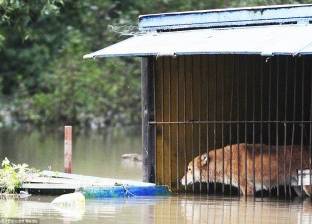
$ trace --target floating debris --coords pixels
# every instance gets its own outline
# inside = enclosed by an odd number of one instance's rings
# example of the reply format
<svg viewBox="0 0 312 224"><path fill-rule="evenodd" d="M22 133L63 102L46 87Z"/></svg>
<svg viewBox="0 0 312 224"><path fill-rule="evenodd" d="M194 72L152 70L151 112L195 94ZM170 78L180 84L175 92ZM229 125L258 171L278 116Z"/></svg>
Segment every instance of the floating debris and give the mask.
<svg viewBox="0 0 312 224"><path fill-rule="evenodd" d="M139 181L115 179L109 178L104 178L58 172L47 171L43 171L38 175L29 176L26 183L22 184L21 189L34 194L47 194L58 195L80 191L88 198L106 198L119 197L142 196L148 196L169 195L170 193L168 186L159 186L153 183L147 183Z"/></svg>
<svg viewBox="0 0 312 224"><path fill-rule="evenodd" d="M73 221L77 221L81 220L85 212L85 199L84 195L80 192L76 192L74 193L64 194L55 198L51 203L54 209L61 213L63 217L70 217L75 220Z"/></svg>
<svg viewBox="0 0 312 224"><path fill-rule="evenodd" d="M73 192L75 193L64 194L55 198L51 203L58 206L63 207L71 207L76 206L74 207L80 206L84 206L85 204L85 196L80 192Z"/></svg>
<svg viewBox="0 0 312 224"><path fill-rule="evenodd" d="M129 186L125 185L117 186L118 185L111 187L90 187L81 189L81 191L85 196L87 198L107 198L128 197L149 196L166 196L170 195L169 187L165 186L160 186L156 185L152 186Z"/></svg>
<svg viewBox="0 0 312 224"><path fill-rule="evenodd" d="M135 161L142 162L143 158L141 154L133 153L127 153L129 154L124 154L120 157L123 159L125 159Z"/></svg>
<svg viewBox="0 0 312 224"><path fill-rule="evenodd" d="M296 184L301 187L301 185L303 185L303 189L306 194L310 197L311 197L312 193L312 173L310 173L310 169L306 169L304 170L298 170L298 180ZM298 191L300 191L299 189Z"/></svg>

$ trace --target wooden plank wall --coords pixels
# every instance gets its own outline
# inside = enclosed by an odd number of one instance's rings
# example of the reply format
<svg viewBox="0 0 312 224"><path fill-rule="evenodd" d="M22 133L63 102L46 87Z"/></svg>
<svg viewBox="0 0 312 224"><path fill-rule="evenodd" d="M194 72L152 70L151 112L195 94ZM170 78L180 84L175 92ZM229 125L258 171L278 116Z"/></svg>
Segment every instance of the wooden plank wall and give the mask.
<svg viewBox="0 0 312 224"><path fill-rule="evenodd" d="M188 163L196 156L214 148L220 148L229 144L248 142L277 144L282 144L286 140L287 144L291 144L292 125L287 122L286 127L287 140L284 131L285 125L266 121L283 120L311 120L311 62L311 57L303 57L299 58L284 56L268 58L249 55L205 55L201 56L158 57L155 61L155 114L156 122L174 122L170 124L157 124L155 149L156 161L156 183L169 185L173 190L182 191L183 189L179 182L185 171ZM308 128L305 128L304 142L308 142ZM300 144L300 135L296 134L294 142ZM253 121L253 120L265 122L246 122L234 123L238 121ZM198 121L210 121L210 123L199 124ZM295 128L299 129L299 124Z"/></svg>

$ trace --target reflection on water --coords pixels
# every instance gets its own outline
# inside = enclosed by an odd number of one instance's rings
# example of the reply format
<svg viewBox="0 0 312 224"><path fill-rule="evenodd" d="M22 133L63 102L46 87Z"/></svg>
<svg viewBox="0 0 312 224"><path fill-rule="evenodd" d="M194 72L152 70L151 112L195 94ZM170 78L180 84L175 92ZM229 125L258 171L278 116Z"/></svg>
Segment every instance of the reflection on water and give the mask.
<svg viewBox="0 0 312 224"><path fill-rule="evenodd" d="M120 159L122 154L127 153L141 153L141 138L140 127L131 127L129 128L116 128L101 132L90 131L83 134L75 134L73 137L73 172L81 174L115 178L123 178L140 180L142 176L141 163L133 163L126 164ZM5 156L15 163L28 163L29 165L38 169L47 169L51 166L52 170L63 171L63 132L36 131L26 132L27 131L0 130L0 159L2 160Z"/></svg>
<svg viewBox="0 0 312 224"><path fill-rule="evenodd" d="M83 223L217 223L243 223L272 223L276 224L295 223L312 223L312 204L309 198L303 202L297 201L290 202L282 201L274 201L270 200L266 201L245 200L244 198L232 198L197 196L173 196L171 197L141 198L128 198L104 200L87 200L84 209L80 208L72 208L66 209L56 207L49 203L54 198L50 197L31 197L30 200L0 200L0 217L10 217L39 218L41 223L66 223L69 221L79 221Z"/></svg>

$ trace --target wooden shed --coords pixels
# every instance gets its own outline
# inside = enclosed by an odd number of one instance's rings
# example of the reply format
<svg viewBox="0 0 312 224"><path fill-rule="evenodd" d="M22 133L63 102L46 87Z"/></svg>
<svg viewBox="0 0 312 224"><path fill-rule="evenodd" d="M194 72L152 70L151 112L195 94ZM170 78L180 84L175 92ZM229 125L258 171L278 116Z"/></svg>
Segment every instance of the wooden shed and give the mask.
<svg viewBox="0 0 312 224"><path fill-rule="evenodd" d="M142 57L142 116L144 168L144 180L170 186L172 190L180 192L189 189L181 185L180 180L187 168L187 164L196 156L211 150L233 144L242 143L275 145L277 150L283 150L283 146L294 145L308 146L311 153L312 129L312 62L312 5L286 5L280 6L241 8L169 13L145 15L139 17L139 33L130 38L83 57L88 58L113 57L117 56L128 57Z"/></svg>

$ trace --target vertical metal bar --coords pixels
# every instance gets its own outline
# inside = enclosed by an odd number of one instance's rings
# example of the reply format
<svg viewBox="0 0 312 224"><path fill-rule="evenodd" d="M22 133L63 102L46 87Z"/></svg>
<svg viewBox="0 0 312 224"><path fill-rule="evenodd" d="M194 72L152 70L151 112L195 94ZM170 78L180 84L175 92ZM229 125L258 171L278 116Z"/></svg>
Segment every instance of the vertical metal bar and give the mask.
<svg viewBox="0 0 312 224"><path fill-rule="evenodd" d="M154 90L153 97L154 97L153 102L154 113L154 117L153 121L156 121L157 123L157 117L156 110L157 112L156 105L156 77L158 74L156 63L156 58L154 58L153 61L153 85L153 92ZM154 156L155 161L154 164L154 171L155 183L158 184L160 183L156 183L156 180L158 180L157 165L157 163L159 158L157 156L157 124L154 124Z"/></svg>
<svg viewBox="0 0 312 224"><path fill-rule="evenodd" d="M289 190L290 198L292 194L291 191L291 178L292 172L291 174L292 166L292 162L293 148L294 142L295 128L296 110L296 91L297 69L297 58L295 58L294 63L293 70L294 68L294 76L293 74L294 79L293 84L294 82L293 103L293 114L292 131L291 148L290 154L289 177Z"/></svg>
<svg viewBox="0 0 312 224"><path fill-rule="evenodd" d="M218 84L217 79L218 65L217 67L218 62L218 58L217 56L213 56L215 57L215 91L214 108L214 134L213 132L214 138L214 157L216 158L216 128L217 110L217 90ZM217 170L216 163L216 159L214 161L214 194L216 194L216 168Z"/></svg>
<svg viewBox="0 0 312 224"><path fill-rule="evenodd" d="M285 63L285 98L284 111L284 115L285 119L284 120L284 153L283 161L284 175L284 188L285 200L286 198L287 192L286 169L286 156L287 150L286 152L287 146L287 109L288 91L288 58L287 56Z"/></svg>
<svg viewBox="0 0 312 224"><path fill-rule="evenodd" d="M261 58L260 65L260 122L260 147L261 165L261 172L260 170L261 176L261 198L263 198L263 83L264 63L263 58Z"/></svg>
<svg viewBox="0 0 312 224"><path fill-rule="evenodd" d="M176 161L177 165L176 176L177 182L176 180L177 188L178 193L180 189L179 182L179 148L179 123L177 123L177 127L176 146L176 157L177 155ZM177 73L177 103L176 101L177 107L176 106L177 113L177 121L179 121L179 91L180 73L180 57L177 57L176 60L177 60L176 69L175 69Z"/></svg>
<svg viewBox="0 0 312 224"><path fill-rule="evenodd" d="M271 142L271 91L272 81L271 83L272 77L272 68L271 61L269 61L269 79L268 102L268 137L268 141L269 159L269 196L271 196L271 177Z"/></svg>
<svg viewBox="0 0 312 224"><path fill-rule="evenodd" d="M310 74L310 108L309 125L309 156L309 180L310 180L309 184L312 185L312 78Z"/></svg>
<svg viewBox="0 0 312 224"><path fill-rule="evenodd" d="M252 98L253 104L253 116L252 114L253 118L252 126L253 132L253 136L252 157L253 161L252 165L253 179L253 193L255 197L256 188L255 177L255 97L256 91L255 93L256 84L255 86L256 72L256 66L255 59L257 58L253 58L253 66L254 70L253 75L255 77L252 77L253 81L253 100Z"/></svg>
<svg viewBox="0 0 312 224"><path fill-rule="evenodd" d="M169 175L170 183L169 185L171 189L172 187L172 169L171 156L172 152L171 147L171 123L170 125L171 119L171 88L172 64L172 59L168 57L169 63L169 69L168 78L169 86L168 90L169 94L168 100L169 110L168 118L169 118L168 132L169 131L168 135L169 141L168 140L169 150Z"/></svg>
<svg viewBox="0 0 312 224"><path fill-rule="evenodd" d="M302 77L301 90L301 122L301 137L300 154L300 168L302 173L301 182L301 197L303 197L303 144L304 126L305 124L303 123L304 117L304 96L305 84L304 86L305 80L305 67L304 58L301 58L302 67L301 74L302 72L301 79Z"/></svg>
<svg viewBox="0 0 312 224"><path fill-rule="evenodd" d="M230 195L232 195L232 119L233 101L234 90L235 66L235 57L233 54L232 59L232 73L230 77L231 77L231 88L230 105L230 120L229 135L230 153L230 190Z"/></svg>
<svg viewBox="0 0 312 224"><path fill-rule="evenodd" d="M247 140L247 129L248 111L248 79L247 64L246 60L249 58L246 56L244 57L245 63L245 72L244 70L245 76L245 131L244 135L245 141L245 196L247 196L248 177L247 172L247 160L248 152L247 154L248 149Z"/></svg>
<svg viewBox="0 0 312 224"><path fill-rule="evenodd" d="M276 75L276 121L279 121L279 56L277 56L276 61L276 70L277 68ZM279 193L279 133L278 135L279 129L279 122L276 122L276 151L277 169L277 196L278 198L280 194Z"/></svg>
<svg viewBox="0 0 312 224"><path fill-rule="evenodd" d="M164 60L162 56L161 60L161 64L162 70L161 68L162 74L162 85L161 83L162 90L161 88L162 93L161 106L162 110L161 121L164 122L164 82ZM161 124L162 134L161 145L162 143L162 180L163 184L165 182L164 171L164 165L165 167L164 160L164 124Z"/></svg>
<svg viewBox="0 0 312 224"><path fill-rule="evenodd" d="M221 88L222 92L221 97L222 101L221 110L221 120L222 118L221 126L221 130L222 154L222 194L224 194L224 185L225 187L224 180L225 182L224 173L224 100L225 96L224 91L225 73L224 75L225 71L226 70L222 69L222 81ZM225 56L220 57L221 63L222 68L225 64Z"/></svg>
<svg viewBox="0 0 312 224"><path fill-rule="evenodd" d="M191 86L190 90L191 96L191 104L190 102L191 108L191 121L192 119L191 128L191 138L192 156L193 161L192 165L193 179L192 189L193 193L195 192L195 181L194 164L194 122L193 124L194 119L193 110L194 106L193 93L193 83L194 65L194 56L191 56L191 74L191 81L190 79Z"/></svg>
<svg viewBox="0 0 312 224"><path fill-rule="evenodd" d="M200 122L201 120L201 98L202 88L201 84L202 80L202 56L199 56L199 100L198 117ZM198 127L198 135L199 147L198 151L199 153L199 157L201 154L201 125L199 122ZM202 193L202 169L200 169L200 193Z"/></svg>
<svg viewBox="0 0 312 224"><path fill-rule="evenodd" d="M234 56L237 57L237 64L235 72L235 76L237 76L237 113L237 148L238 146L237 154L237 158L238 174L237 179L238 177L238 193L240 197L240 65L239 67L241 59L240 56Z"/></svg>
<svg viewBox="0 0 312 224"><path fill-rule="evenodd" d="M207 121L206 130L207 134L206 139L206 147L207 159L209 156L209 121L208 123L209 119L209 80L210 74L209 72L210 70L211 72L209 64L210 66L211 57L207 56L204 58L206 59L206 63L208 63L208 69L209 69L206 75L207 81L207 88L206 86L207 92L207 103L206 107L207 113ZM207 163L207 196L209 192L209 160Z"/></svg>
<svg viewBox="0 0 312 224"><path fill-rule="evenodd" d="M184 125L183 123L184 136L183 140L184 158L184 171L187 171L187 165L188 167L187 161L188 163L187 158L186 141L186 106L186 65L187 59L186 61L186 56L183 56L183 66L184 68L183 73L184 71L183 78L183 105L184 103L183 112L183 117ZM185 193L187 190L187 175L185 175L185 185L184 183L185 189Z"/></svg>

